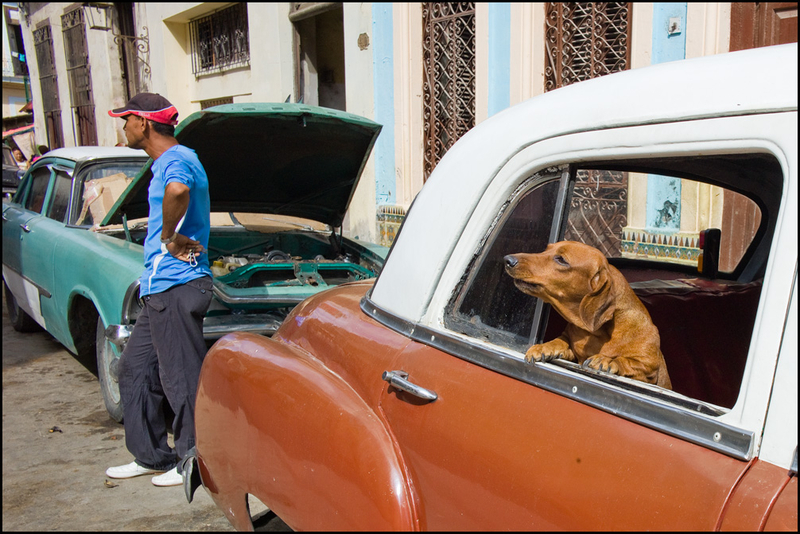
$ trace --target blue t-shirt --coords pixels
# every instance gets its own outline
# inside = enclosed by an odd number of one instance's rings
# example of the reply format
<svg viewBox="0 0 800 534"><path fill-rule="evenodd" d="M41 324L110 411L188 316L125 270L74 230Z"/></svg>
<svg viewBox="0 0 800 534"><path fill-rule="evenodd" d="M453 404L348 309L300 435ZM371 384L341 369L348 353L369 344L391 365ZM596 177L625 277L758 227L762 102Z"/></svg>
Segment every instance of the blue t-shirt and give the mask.
<svg viewBox="0 0 800 534"><path fill-rule="evenodd" d="M161 241L163 218L162 206L166 185L172 182L180 182L190 188L190 200L186 213L177 225L176 232L198 241L207 249L210 232L210 201L207 175L195 152L181 145L174 145L154 161L151 168L153 175L149 187L149 214L148 231L144 246L145 270L140 280L140 296L162 292L174 286L205 276L211 276L207 252L196 255L197 265L193 266L172 256Z"/></svg>

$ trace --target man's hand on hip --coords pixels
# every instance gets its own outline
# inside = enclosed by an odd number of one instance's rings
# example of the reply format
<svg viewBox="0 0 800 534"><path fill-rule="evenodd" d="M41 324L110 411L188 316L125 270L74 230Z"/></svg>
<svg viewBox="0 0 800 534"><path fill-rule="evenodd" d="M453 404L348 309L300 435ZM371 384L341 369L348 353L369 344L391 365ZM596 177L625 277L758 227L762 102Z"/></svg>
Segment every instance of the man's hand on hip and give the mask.
<svg viewBox="0 0 800 534"><path fill-rule="evenodd" d="M173 256L181 261L190 262L190 253L193 253L195 256L206 251L199 241L193 240L188 237L178 233L174 241L166 245L168 252Z"/></svg>

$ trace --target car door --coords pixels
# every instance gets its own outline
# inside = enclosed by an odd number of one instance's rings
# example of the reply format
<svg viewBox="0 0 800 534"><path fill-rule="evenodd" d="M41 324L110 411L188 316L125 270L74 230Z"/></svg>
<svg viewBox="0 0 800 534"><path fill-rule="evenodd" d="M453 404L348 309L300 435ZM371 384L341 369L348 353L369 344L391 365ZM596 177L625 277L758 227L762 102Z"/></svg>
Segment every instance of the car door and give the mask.
<svg viewBox="0 0 800 534"><path fill-rule="evenodd" d="M729 509L730 495L745 472L759 461L755 457L769 393L782 324L766 319L767 314L784 315L792 265L777 264L762 281L747 278L759 270L754 260L768 257L778 219L781 184L792 182L775 158L754 150L736 155L733 143L724 156L697 157L699 143L686 144L687 158L676 156L675 144L654 175L670 170L721 185L727 180L765 205L761 227L742 265L728 275L723 287L758 287L760 292L746 332L726 332L732 326L723 320L700 341L717 340L718 348L679 339L679 333L662 330L662 337L671 342L687 342L692 364L726 354L725 337L744 336L743 364L733 373L718 375L717 381L735 379L738 398L728 405L716 405L679 393L586 371L565 362L529 365L522 358L528 345L558 336L546 331L548 311L540 302L523 301L502 269L503 254L543 251L545 243L564 239L568 218L580 213L581 202L574 200L573 166L562 167L562 195L546 194L558 178L546 173L536 174L516 188L500 184L484 193L494 204L494 192L515 191L499 210L479 206L474 212L486 219L466 228L461 236L476 235L466 248L475 255L460 254L463 266L442 274L442 296L433 295L431 320L398 327L413 339L388 370L400 378L382 392L381 406L407 467L410 483L416 493L421 528L437 530L558 530L701 530L718 528ZM611 170L617 165L647 174L649 161L634 158L628 163L617 157L596 167ZM736 503L755 515L760 508L757 500L749 498ZM397 325L397 318L374 308L377 320ZM586 136L586 150L597 149L599 134ZM506 227L528 235L526 244L515 240L515 232L505 233ZM569 144L573 151L583 146L581 136L572 137ZM677 265L689 279L699 274ZM675 299L693 305L684 294ZM473 297L472 289L485 296Z"/></svg>
<svg viewBox="0 0 800 534"><path fill-rule="evenodd" d="M53 160L41 160L27 174L20 189L10 203L4 204L3 217L3 273L4 279L20 306L24 310L40 324L46 328L46 321L41 312L40 295L49 298L49 291L41 284L47 277L48 266L43 263L38 253L32 250L38 239L32 234L37 222L42 218L50 189Z"/></svg>
<svg viewBox="0 0 800 534"><path fill-rule="evenodd" d="M21 255L26 275L40 288L40 303L42 316L47 324L48 331L61 342L73 349L67 319L66 304L62 293L56 285L56 273L68 269L70 265L61 265L55 257L56 248L66 241L66 232L83 231L66 227L66 220L72 195L74 167L63 160L49 165L51 172L49 194L42 210L42 215L29 222L30 232L27 233Z"/></svg>
<svg viewBox="0 0 800 534"><path fill-rule="evenodd" d="M668 530L713 529L732 487L748 463L509 377L472 362L458 359L437 348L417 342L409 345L394 364L408 374L408 381L437 393L437 401L426 402L395 388L387 388L381 405L400 447L421 506L421 528L435 530L644 530L655 526ZM567 383L570 389L592 388L591 384Z"/></svg>
<svg viewBox="0 0 800 534"><path fill-rule="evenodd" d="M396 361L393 370L402 370L411 383L434 392L438 398L430 403L397 388L386 388L381 405L400 446L422 508L423 528L435 530L483 529L546 530L648 529L655 525L664 529L713 528L728 493L747 463L707 449L558 394L559 387L574 393L599 392L591 382L558 375L547 377L549 391L507 375L516 370L521 378L530 373L523 362L484 351L477 345L416 327L417 341L409 344ZM524 228L530 250L543 249L550 239L554 211L560 203L558 194L561 183L558 174L533 178L539 181L501 224L506 228ZM507 292L508 277L496 269L479 269L471 276L476 286L494 287L493 293ZM467 298L464 305L480 317L480 323L494 324L493 305L484 306ZM498 247L515 251L517 232L501 232L495 240ZM536 313L535 305L514 306L520 318L508 319L512 323ZM532 321L528 318L518 332L525 337Z"/></svg>

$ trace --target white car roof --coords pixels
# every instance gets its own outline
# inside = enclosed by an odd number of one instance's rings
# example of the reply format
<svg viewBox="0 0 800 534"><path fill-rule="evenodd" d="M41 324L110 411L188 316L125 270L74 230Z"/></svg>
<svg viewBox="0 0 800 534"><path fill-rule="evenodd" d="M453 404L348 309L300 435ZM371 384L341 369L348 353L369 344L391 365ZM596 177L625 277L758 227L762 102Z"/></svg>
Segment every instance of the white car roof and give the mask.
<svg viewBox="0 0 800 534"><path fill-rule="evenodd" d="M660 64L614 74L579 83L538 96L496 114L467 133L444 156L416 198L371 295L371 300L386 310L412 323L418 323L424 316L443 269L480 198L498 171L513 155L533 143L568 134L634 125L674 122L702 118L797 110L797 43Z"/></svg>
<svg viewBox="0 0 800 534"><path fill-rule="evenodd" d="M50 157L58 157L75 161L90 159L125 158L147 157L147 155L143 150L133 149L126 147L79 146L81 147L62 148L51 150L44 155Z"/></svg>

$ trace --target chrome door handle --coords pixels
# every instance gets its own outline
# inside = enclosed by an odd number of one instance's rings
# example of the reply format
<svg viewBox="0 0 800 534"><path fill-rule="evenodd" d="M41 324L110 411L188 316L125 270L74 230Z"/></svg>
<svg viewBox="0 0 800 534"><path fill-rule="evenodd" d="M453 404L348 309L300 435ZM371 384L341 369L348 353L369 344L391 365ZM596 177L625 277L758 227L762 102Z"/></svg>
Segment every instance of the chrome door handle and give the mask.
<svg viewBox="0 0 800 534"><path fill-rule="evenodd" d="M401 371L384 371L382 375L382 379L395 387L422 399L428 401L433 401L437 400L438 396L435 392L429 390L421 387L408 381L408 373Z"/></svg>
<svg viewBox="0 0 800 534"><path fill-rule="evenodd" d="M30 233L31 231L30 227L25 224L19 224L20 228L27 233Z"/></svg>

